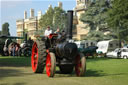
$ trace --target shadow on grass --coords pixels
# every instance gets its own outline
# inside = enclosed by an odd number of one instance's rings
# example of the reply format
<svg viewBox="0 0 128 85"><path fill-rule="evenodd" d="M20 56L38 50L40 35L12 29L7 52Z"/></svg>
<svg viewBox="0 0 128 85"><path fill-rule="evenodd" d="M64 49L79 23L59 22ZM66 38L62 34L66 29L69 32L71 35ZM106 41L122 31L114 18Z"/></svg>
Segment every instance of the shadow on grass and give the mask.
<svg viewBox="0 0 128 85"><path fill-rule="evenodd" d="M3 67L18 67L27 66L31 66L31 58L29 57L0 57L0 66Z"/></svg>
<svg viewBox="0 0 128 85"><path fill-rule="evenodd" d="M117 76L124 75L128 75L128 73L115 73L111 74L107 73L103 73L103 71L101 70L87 70L84 76L83 76L80 78L85 77L98 77L111 76ZM72 74L62 74L61 72L57 71L55 77L55 78L59 78L70 77L77 77L74 71Z"/></svg>
<svg viewBox="0 0 128 85"><path fill-rule="evenodd" d="M12 69L14 68L10 69L1 69L0 67L0 79L7 77L16 77L29 75L33 75L33 73L25 73L17 69ZM18 84L17 83L17 85L18 85Z"/></svg>
<svg viewBox="0 0 128 85"><path fill-rule="evenodd" d="M27 85L24 83L15 83L12 85ZM7 83L2 83L4 84L0 84L1 85L10 85Z"/></svg>
<svg viewBox="0 0 128 85"><path fill-rule="evenodd" d="M97 77L106 76L106 74L101 72L104 72L101 70L96 71L98 70L87 70L85 74L85 77Z"/></svg>
<svg viewBox="0 0 128 85"><path fill-rule="evenodd" d="M88 61L86 62L90 62L103 61L110 60L110 58L107 58L104 57L100 58L89 58L85 59Z"/></svg>
<svg viewBox="0 0 128 85"><path fill-rule="evenodd" d="M99 77L106 76L106 74L102 73L104 71L99 70L101 71L88 70L87 70L84 76L81 77ZM56 74L58 75L55 76L56 78L61 77L77 77L75 72L74 70L72 74L63 74L59 71L56 71Z"/></svg>

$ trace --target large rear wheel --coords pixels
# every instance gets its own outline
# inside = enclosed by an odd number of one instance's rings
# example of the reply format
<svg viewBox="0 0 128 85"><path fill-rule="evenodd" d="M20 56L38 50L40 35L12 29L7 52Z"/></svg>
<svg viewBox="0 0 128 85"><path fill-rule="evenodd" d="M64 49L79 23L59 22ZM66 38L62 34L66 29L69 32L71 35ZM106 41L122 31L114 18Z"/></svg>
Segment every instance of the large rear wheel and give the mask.
<svg viewBox="0 0 128 85"><path fill-rule="evenodd" d="M40 40L36 40L36 42L34 42L32 49L31 61L32 69L34 73L42 73L44 69L45 65L46 57L46 51L45 42Z"/></svg>
<svg viewBox="0 0 128 85"><path fill-rule="evenodd" d="M86 71L86 60L85 56L81 53L76 57L76 61L75 70L77 76L84 76L84 75Z"/></svg>
<svg viewBox="0 0 128 85"><path fill-rule="evenodd" d="M24 56L26 57L30 57L31 55L31 48L29 47L25 47L23 50Z"/></svg>
<svg viewBox="0 0 128 85"><path fill-rule="evenodd" d="M56 69L56 61L55 54L51 52L47 54L46 63L46 72L48 77L53 77L55 73Z"/></svg>

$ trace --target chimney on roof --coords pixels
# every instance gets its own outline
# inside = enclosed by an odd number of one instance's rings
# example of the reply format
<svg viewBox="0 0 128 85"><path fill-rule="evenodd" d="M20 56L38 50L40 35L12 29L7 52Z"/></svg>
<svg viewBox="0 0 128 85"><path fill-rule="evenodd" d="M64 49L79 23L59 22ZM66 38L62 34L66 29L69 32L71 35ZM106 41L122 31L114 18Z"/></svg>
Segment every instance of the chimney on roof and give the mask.
<svg viewBox="0 0 128 85"><path fill-rule="evenodd" d="M27 11L24 11L24 19L27 19Z"/></svg>
<svg viewBox="0 0 128 85"><path fill-rule="evenodd" d="M61 3L63 2L58 2L58 7L62 9L63 4Z"/></svg>
<svg viewBox="0 0 128 85"><path fill-rule="evenodd" d="M34 9L30 9L30 18L33 18L34 16Z"/></svg>
<svg viewBox="0 0 128 85"><path fill-rule="evenodd" d="M43 11L38 11L38 20L41 18L42 12Z"/></svg>

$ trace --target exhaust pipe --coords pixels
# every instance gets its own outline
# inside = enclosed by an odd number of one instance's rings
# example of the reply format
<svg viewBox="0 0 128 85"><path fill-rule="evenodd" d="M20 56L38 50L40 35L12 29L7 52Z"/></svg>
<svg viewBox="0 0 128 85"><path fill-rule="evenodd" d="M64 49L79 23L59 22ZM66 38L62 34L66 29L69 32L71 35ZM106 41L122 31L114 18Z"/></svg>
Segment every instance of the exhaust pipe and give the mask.
<svg viewBox="0 0 128 85"><path fill-rule="evenodd" d="M66 34L67 34L66 38L67 40L71 40L72 38L72 32L73 20L73 10L69 10L67 13L67 25Z"/></svg>

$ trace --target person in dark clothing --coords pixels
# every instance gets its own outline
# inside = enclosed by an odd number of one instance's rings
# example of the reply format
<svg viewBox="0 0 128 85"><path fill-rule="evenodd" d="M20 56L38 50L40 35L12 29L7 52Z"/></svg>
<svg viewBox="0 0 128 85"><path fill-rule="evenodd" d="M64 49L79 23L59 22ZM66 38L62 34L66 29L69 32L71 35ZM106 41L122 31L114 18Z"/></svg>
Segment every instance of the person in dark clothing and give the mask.
<svg viewBox="0 0 128 85"><path fill-rule="evenodd" d="M118 58L121 57L121 49L119 49L117 53Z"/></svg>
<svg viewBox="0 0 128 85"><path fill-rule="evenodd" d="M13 45L12 52L12 56L15 56L15 45Z"/></svg>

